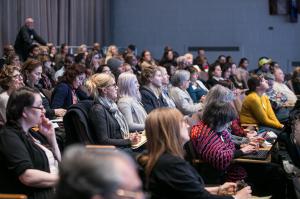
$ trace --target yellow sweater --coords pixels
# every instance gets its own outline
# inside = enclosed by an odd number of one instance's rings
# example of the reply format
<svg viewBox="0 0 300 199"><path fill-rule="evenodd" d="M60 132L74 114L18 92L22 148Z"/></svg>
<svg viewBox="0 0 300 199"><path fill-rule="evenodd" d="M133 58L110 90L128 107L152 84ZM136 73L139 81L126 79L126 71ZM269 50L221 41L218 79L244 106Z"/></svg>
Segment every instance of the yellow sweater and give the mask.
<svg viewBox="0 0 300 199"><path fill-rule="evenodd" d="M252 92L245 98L242 107L240 114L240 120L242 124L253 124L262 125L275 128L282 128L282 124L280 123L276 117L272 108L269 100L267 96L263 95L264 96L259 96L256 92Z"/></svg>

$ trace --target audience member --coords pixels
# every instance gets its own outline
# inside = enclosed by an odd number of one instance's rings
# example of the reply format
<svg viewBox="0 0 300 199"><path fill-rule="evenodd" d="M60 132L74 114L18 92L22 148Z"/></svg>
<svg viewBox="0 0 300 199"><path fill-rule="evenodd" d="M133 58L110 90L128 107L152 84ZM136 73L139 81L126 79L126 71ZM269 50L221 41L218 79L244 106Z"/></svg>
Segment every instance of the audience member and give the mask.
<svg viewBox="0 0 300 199"><path fill-rule="evenodd" d="M166 68L161 66L158 66L157 69L161 72L162 78L162 82L161 93L164 100L167 104L167 107L173 108L177 107L176 106L174 102L171 98L169 94L169 87L173 85L170 85L169 79L170 77L167 72Z"/></svg>
<svg viewBox="0 0 300 199"><path fill-rule="evenodd" d="M94 104L90 110L88 116L91 126L92 131L94 135L96 144L107 145L113 145L117 147L124 148L130 148L132 143L133 144L138 142L137 136L134 132L130 134L127 122L124 116L120 111L117 106L115 102L117 99L117 86L114 78L110 75L101 73L93 75L87 80L86 85L90 92L94 98Z"/></svg>
<svg viewBox="0 0 300 199"><path fill-rule="evenodd" d="M94 151L77 146L73 146L66 150L64 154L59 173L60 175L60 179L56 189L56 195L55 199L120 199L125 198L144 199L144 195L142 191L142 184L136 172L135 164L130 157L126 154L116 150Z"/></svg>
<svg viewBox="0 0 300 199"><path fill-rule="evenodd" d="M200 70L199 68L194 66L190 66L188 69L190 73L190 82L189 86L187 90L192 99L194 103L198 103L202 97L203 97L207 94L208 90L202 82L197 78L199 78L199 74Z"/></svg>
<svg viewBox="0 0 300 199"><path fill-rule="evenodd" d="M53 125L45 116L41 98L39 92L33 89L27 87L23 87L13 92L8 100L7 109L7 122L0 132L0 157L1 161L0 168L0 192L5 193L26 194L28 198L39 199L46 199L51 198L54 192L53 188L56 184L58 180L58 163L61 159L60 151L57 144L56 137ZM39 131L38 133L31 130L33 126L37 126Z"/></svg>
<svg viewBox="0 0 300 199"><path fill-rule="evenodd" d="M151 52L148 50L144 50L141 54L141 59L140 57L139 65L142 70L150 66L156 66L156 64L154 60L151 55Z"/></svg>
<svg viewBox="0 0 300 199"><path fill-rule="evenodd" d="M256 124L260 126L265 129L270 129L276 133L280 133L278 132L285 126L279 122L273 110L269 98L264 94L269 87L268 82L262 77L256 76L258 75L253 75L248 81L249 92L243 102L241 111L240 116L240 120L242 124Z"/></svg>
<svg viewBox="0 0 300 199"><path fill-rule="evenodd" d="M145 129L148 140L147 144L148 148L148 154L139 159L141 163L145 165L145 169L147 184L152 196L151 198L203 198L233 198L233 196L224 196L227 195L233 195L236 190L236 183L226 183L218 187L205 187L203 180L196 170L187 162L183 158L184 155L183 146L189 139L188 125L184 120L183 116L177 109L163 108L159 108L150 113L147 118ZM235 198L251 198L251 187L246 187L234 195Z"/></svg>
<svg viewBox="0 0 300 199"><path fill-rule="evenodd" d="M18 89L19 88L24 86L22 74L20 72L18 67L10 65L7 65L1 70L0 75L0 85L3 89L3 90L0 95L0 126L4 125L5 122L6 124L6 114L7 104L9 97L12 93L14 91Z"/></svg>
<svg viewBox="0 0 300 199"><path fill-rule="evenodd" d="M42 45L46 45L46 42L38 35L34 29L34 20L31 18L26 18L25 21L25 25L21 27L16 38L15 44L14 47L16 51L17 54L21 57L23 61L25 61L29 55L30 50L31 46L37 43Z"/></svg>
<svg viewBox="0 0 300 199"><path fill-rule="evenodd" d="M86 77L85 72L85 68L83 65L79 64L74 64L67 68L64 74L57 85L54 89L51 98L51 108L56 109L60 108L67 109L70 105L75 104L80 100L88 98L84 92L79 89L79 88L83 83L84 82Z"/></svg>
<svg viewBox="0 0 300 199"><path fill-rule="evenodd" d="M295 67L295 68L293 72L292 80L291 80L293 88L294 91L296 95L300 95L300 66L299 66Z"/></svg>
<svg viewBox="0 0 300 199"><path fill-rule="evenodd" d="M35 88L39 90L41 98L42 98L43 106L46 110L45 115L47 118L52 119L56 116L62 117L65 114L66 110L61 108L51 108L50 105L49 101L46 96L40 85L38 84L41 78L42 70L42 63L37 60L32 59L28 59L24 64L22 70L25 85L31 88Z"/></svg>
<svg viewBox="0 0 300 199"><path fill-rule="evenodd" d="M143 131L145 127L145 120L147 116L147 114L141 102L141 95L139 89L140 86L137 79L135 75L131 73L125 72L120 75L117 82L118 82L118 95L119 99L117 104L119 109L123 114L128 124L129 130L131 132L139 131Z"/></svg>
<svg viewBox="0 0 300 199"><path fill-rule="evenodd" d="M162 75L157 66L147 66L149 67L145 67L142 71L141 78L142 85L143 85L140 90L142 98L142 103L147 113L149 113L154 109L161 107L167 107L168 105L167 103L162 96L161 90L162 84Z"/></svg>
<svg viewBox="0 0 300 199"><path fill-rule="evenodd" d="M284 82L284 78L285 76L283 72L280 68L274 68L274 72L275 80L273 87L274 90L280 93L284 93L286 95L287 99L287 104L292 106L296 103L297 99L297 97L294 93Z"/></svg>
<svg viewBox="0 0 300 199"><path fill-rule="evenodd" d="M14 49L12 45L4 45L3 50L3 54L1 58L0 59L0 71L5 64L10 65L12 64L7 63L7 60L10 55L15 53Z"/></svg>

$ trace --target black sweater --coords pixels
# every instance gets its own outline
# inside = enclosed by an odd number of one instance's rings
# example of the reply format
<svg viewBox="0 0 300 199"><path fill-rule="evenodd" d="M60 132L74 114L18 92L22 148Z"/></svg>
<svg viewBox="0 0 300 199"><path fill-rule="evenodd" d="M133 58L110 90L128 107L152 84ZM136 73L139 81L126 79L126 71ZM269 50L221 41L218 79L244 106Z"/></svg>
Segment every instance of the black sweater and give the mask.
<svg viewBox="0 0 300 199"><path fill-rule="evenodd" d="M179 157L166 153L160 156L153 169L150 175L149 188L152 196L150 197L153 199L190 199L232 199L232 196L220 196L211 194L205 190L205 185L201 177L193 167L187 162Z"/></svg>

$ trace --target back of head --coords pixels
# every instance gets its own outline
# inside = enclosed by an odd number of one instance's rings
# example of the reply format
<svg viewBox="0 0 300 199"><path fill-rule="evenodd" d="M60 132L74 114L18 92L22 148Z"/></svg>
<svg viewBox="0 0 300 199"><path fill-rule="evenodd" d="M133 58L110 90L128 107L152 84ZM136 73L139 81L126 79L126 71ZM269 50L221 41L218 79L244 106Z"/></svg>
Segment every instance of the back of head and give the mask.
<svg viewBox="0 0 300 199"><path fill-rule="evenodd" d="M115 76L117 78L120 74L119 68L123 65L124 62L119 59L115 58L110 58L107 62L107 64L111 70L112 72Z"/></svg>
<svg viewBox="0 0 300 199"><path fill-rule="evenodd" d="M141 74L141 81L143 85L146 85L150 83L150 78L154 77L156 73L158 70L157 66L151 66L147 67L144 67Z"/></svg>
<svg viewBox="0 0 300 199"><path fill-rule="evenodd" d="M56 199L90 199L94 196L98 195L101 198L113 198L116 194L117 190L125 183L124 178L126 178L126 171L131 172L135 170L135 167L133 162L126 154L116 150L105 150L101 151L97 150L91 150L87 149L82 146L71 146L64 153L60 167L60 179L56 191Z"/></svg>
<svg viewBox="0 0 300 199"><path fill-rule="evenodd" d="M173 76L172 75L171 81L172 85L176 87L180 87L184 82L190 79L190 72L186 70L177 70Z"/></svg>
<svg viewBox="0 0 300 199"><path fill-rule="evenodd" d="M221 85L217 84L218 85L213 86L209 91L205 98L204 105L206 106L208 104L216 101L217 102L232 102L235 98L234 93L229 89Z"/></svg>
<svg viewBox="0 0 300 199"><path fill-rule="evenodd" d="M39 91L36 90L28 87L23 87L19 89L18 89L11 94L8 101L7 106L6 113L7 121L11 121L16 122L22 117L22 112L23 114L24 107L31 106L33 105L35 99L34 94L39 94Z"/></svg>
<svg viewBox="0 0 300 199"><path fill-rule="evenodd" d="M219 102L215 101L211 103L204 107L203 112L202 119L204 123L214 130L217 130L223 127L225 124L230 122L234 120L237 116L235 111L233 107L230 103L226 102Z"/></svg>
<svg viewBox="0 0 300 199"><path fill-rule="evenodd" d="M171 108L158 108L151 111L147 118L145 122L145 128L147 139L147 148L149 152L149 159L146 166L146 172L147 176L149 176L153 167L160 156L165 152L171 153L171 154L176 156L183 157L183 149L181 143L180 136L180 132L183 116L179 110Z"/></svg>

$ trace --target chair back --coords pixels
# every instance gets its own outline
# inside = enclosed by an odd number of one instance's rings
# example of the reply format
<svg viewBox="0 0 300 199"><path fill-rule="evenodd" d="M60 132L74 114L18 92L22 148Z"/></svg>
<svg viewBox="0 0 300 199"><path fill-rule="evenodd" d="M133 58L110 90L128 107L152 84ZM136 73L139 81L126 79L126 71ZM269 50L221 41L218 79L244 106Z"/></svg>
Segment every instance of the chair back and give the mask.
<svg viewBox="0 0 300 199"><path fill-rule="evenodd" d="M79 101L79 103L78 104L74 104L69 107L63 119L64 126L66 135L66 145L74 144L75 143L90 144L94 144L94 138L92 134L91 133L88 122L88 113L94 102L91 100L82 100L84 101Z"/></svg>

